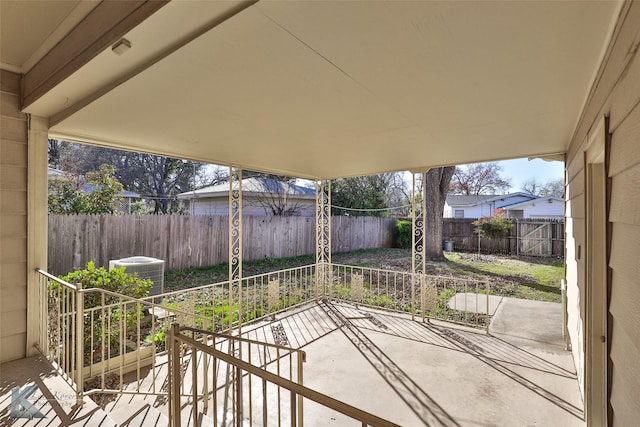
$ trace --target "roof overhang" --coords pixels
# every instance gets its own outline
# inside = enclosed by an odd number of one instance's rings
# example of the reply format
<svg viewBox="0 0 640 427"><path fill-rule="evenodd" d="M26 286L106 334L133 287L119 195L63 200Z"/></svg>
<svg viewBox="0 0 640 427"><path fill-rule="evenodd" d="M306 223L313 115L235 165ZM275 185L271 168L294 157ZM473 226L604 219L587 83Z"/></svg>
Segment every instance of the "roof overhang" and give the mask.
<svg viewBox="0 0 640 427"><path fill-rule="evenodd" d="M382 1L376 2L320 1L203 2L171 1L122 35L131 42L131 49L120 56L107 47L26 107L25 112L50 118L51 136L307 178L333 178L518 157L553 156L566 152L619 14L620 2L484 2Z"/></svg>

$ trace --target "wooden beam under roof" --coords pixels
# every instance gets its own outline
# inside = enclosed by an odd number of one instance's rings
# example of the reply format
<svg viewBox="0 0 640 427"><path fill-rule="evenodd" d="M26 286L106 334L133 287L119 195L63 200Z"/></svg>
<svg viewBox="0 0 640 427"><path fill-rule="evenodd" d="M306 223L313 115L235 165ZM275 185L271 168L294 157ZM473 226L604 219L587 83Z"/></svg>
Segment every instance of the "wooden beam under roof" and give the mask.
<svg viewBox="0 0 640 427"><path fill-rule="evenodd" d="M83 66L106 48L169 2L169 0L136 0L124 1L104 0L96 7L68 34L23 76L21 100L21 109L26 108L54 87Z"/></svg>

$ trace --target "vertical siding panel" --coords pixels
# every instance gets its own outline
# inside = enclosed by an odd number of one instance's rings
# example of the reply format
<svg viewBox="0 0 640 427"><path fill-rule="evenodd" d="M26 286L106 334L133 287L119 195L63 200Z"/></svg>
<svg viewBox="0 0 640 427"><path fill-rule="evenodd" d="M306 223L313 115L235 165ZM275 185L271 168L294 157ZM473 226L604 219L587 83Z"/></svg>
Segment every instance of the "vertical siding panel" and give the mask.
<svg viewBox="0 0 640 427"><path fill-rule="evenodd" d="M0 234L2 238L3 256L0 262L0 288L4 295L19 296L15 304L9 307L2 305L2 321L3 327L0 333L0 363L25 357L26 341L27 315L26 305L18 302L27 299L27 277L26 273L28 228L27 221L27 116L19 112L19 99L20 77L16 74L0 69L0 216ZM11 276L3 273L7 271L16 272L16 266L23 266L22 272Z"/></svg>

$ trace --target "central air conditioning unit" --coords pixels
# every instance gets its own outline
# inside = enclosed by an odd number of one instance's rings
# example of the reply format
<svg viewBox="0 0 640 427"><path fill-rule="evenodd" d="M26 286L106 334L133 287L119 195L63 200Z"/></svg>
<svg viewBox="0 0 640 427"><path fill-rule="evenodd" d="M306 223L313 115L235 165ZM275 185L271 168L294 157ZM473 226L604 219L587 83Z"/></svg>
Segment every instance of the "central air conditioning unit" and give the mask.
<svg viewBox="0 0 640 427"><path fill-rule="evenodd" d="M146 279L150 279L153 283L150 292L150 296L161 295L164 291L164 260L149 257L139 256L135 256L116 260L109 260L109 270L116 268L125 267L125 272L129 274L137 273L139 278Z"/></svg>

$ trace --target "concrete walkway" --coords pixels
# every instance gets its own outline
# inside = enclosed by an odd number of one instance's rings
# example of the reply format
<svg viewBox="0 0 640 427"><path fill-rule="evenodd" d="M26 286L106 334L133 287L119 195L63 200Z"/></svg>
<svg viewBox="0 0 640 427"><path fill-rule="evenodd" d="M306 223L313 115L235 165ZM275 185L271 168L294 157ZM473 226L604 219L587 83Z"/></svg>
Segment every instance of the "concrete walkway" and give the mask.
<svg viewBox="0 0 640 427"><path fill-rule="evenodd" d="M562 342L551 344L528 338L525 346L513 344L509 336L489 335L473 330L441 323L418 323L404 316L354 308L346 305L332 304L324 308L330 317L338 319L339 330L307 346L308 362L305 367L305 385L405 426L429 425L435 426L583 426L582 405L570 353L563 350ZM341 425L319 417L308 425ZM505 332L512 333L519 328L516 321L512 329L506 325ZM507 320L510 310L502 316L498 307L495 316Z"/></svg>
<svg viewBox="0 0 640 427"><path fill-rule="evenodd" d="M562 305L558 303L511 298L503 298L491 321L490 328L491 334L516 343L543 348L554 349L565 346L563 335L563 318Z"/></svg>
<svg viewBox="0 0 640 427"><path fill-rule="evenodd" d="M483 314L486 314L487 310L486 307L489 307L488 311L491 316L495 315L498 308L504 297L495 295L489 295L487 305L487 297L485 294L469 293L458 292L448 302L448 308L456 310L461 310Z"/></svg>

